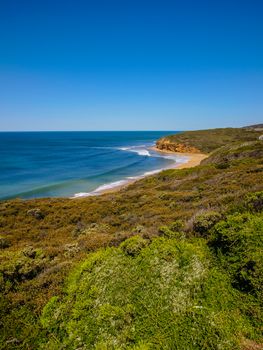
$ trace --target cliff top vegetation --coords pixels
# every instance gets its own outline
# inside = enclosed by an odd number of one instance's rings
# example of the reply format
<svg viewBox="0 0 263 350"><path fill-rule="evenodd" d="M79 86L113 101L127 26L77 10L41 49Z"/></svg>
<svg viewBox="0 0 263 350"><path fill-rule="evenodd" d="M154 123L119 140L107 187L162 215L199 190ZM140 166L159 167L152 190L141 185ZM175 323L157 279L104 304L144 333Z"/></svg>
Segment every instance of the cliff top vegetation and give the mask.
<svg viewBox="0 0 263 350"><path fill-rule="evenodd" d="M170 144L168 150L175 150L178 145L183 145L186 147L193 148L203 153L209 153L220 147L236 142L243 142L256 140L263 132L254 127L240 128L223 128L203 130L193 131L187 131L173 135L166 136L157 141L157 147L161 149L165 150L166 146L163 144L168 141Z"/></svg>

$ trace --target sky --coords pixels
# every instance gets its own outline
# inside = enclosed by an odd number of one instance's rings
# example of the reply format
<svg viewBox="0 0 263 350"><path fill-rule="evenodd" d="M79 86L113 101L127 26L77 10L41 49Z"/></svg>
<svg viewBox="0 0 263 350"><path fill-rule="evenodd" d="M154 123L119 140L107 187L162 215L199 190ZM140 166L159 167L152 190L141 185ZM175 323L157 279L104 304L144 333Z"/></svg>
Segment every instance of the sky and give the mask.
<svg viewBox="0 0 263 350"><path fill-rule="evenodd" d="M257 0L207 0L141 1L89 0L0 0L0 131L62 130L188 130L230 126L235 127L259 123L263 123L263 0Z"/></svg>

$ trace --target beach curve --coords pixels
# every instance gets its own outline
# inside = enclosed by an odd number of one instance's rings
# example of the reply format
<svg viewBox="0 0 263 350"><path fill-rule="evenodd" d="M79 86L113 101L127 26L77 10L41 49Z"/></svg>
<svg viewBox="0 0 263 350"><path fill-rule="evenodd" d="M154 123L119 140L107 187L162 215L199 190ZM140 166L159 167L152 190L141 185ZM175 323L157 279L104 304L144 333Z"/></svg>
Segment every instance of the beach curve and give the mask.
<svg viewBox="0 0 263 350"><path fill-rule="evenodd" d="M126 187L144 178L161 172L165 170L172 169L182 169L195 167L201 163L201 161L208 157L208 155L203 153L183 153L168 151L164 151L159 149L155 146L153 146L148 149L161 154L167 154L167 155L171 154L176 155L179 157L183 157L187 160L179 163L176 162L172 165L166 168L158 169L144 173L144 174L113 182L109 184L105 184L100 186L95 190L91 192L85 193L78 193L71 197L73 199L100 195L117 192Z"/></svg>

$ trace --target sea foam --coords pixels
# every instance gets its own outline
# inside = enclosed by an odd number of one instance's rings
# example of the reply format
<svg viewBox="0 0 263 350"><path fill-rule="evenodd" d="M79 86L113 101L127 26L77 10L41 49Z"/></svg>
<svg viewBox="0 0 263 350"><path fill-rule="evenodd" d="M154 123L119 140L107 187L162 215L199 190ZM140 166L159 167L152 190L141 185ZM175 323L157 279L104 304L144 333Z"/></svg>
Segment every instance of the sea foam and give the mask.
<svg viewBox="0 0 263 350"><path fill-rule="evenodd" d="M119 150L124 151L137 153L139 155L144 156L148 156L148 157L152 156L147 148L144 148L147 146L143 145L141 146L136 146L126 147L122 147L118 148Z"/></svg>
<svg viewBox="0 0 263 350"><path fill-rule="evenodd" d="M171 168L171 166L168 166L163 168L157 169L150 171L145 172L141 175L133 176L128 177L122 180L116 181L110 183L106 183L96 188L94 191L85 193L86 192L77 193L71 198L75 198L92 196L96 196L101 194L105 191L113 189L143 178L147 176L153 175L159 173L164 170ZM151 155L149 151L145 150L149 153L149 156L152 156L160 157L170 159L175 161L176 165L180 166L179 165L187 162L189 158L184 156L185 157L180 157L173 155L167 155L163 154L159 155L155 154ZM130 151L130 147L125 147L121 150ZM141 148L140 151L142 151Z"/></svg>

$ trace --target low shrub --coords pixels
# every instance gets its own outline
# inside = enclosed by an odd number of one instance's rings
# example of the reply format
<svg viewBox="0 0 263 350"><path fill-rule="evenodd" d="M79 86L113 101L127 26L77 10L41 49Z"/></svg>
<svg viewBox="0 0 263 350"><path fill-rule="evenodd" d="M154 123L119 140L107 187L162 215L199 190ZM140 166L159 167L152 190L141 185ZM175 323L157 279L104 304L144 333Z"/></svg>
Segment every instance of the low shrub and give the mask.
<svg viewBox="0 0 263 350"><path fill-rule="evenodd" d="M40 349L153 349L176 349L180 350L203 349L221 349L228 350L239 349L239 337L249 337L253 329L245 316L241 314L238 305L240 294L232 288L226 276L210 265L210 254L205 245L198 241L194 244L161 238L154 239L148 247L137 237L133 237L119 248L110 248L92 254L69 278L65 296L61 298L52 298L44 309L41 319L43 327L47 329L47 337L41 344ZM127 254L126 248L135 243L141 247L134 255Z"/></svg>
<svg viewBox="0 0 263 350"><path fill-rule="evenodd" d="M216 165L214 166L218 169L226 169L230 167L230 163L226 161L224 162L214 164Z"/></svg>
<svg viewBox="0 0 263 350"><path fill-rule="evenodd" d="M38 220L40 220L44 219L45 215L39 208L34 208L27 211L28 216L29 215L32 216Z"/></svg>
<svg viewBox="0 0 263 350"><path fill-rule="evenodd" d="M20 254L14 255L10 254L6 256L6 261L0 265L0 273L2 277L2 282L9 285L13 287L18 283L26 280L30 280L37 276L44 268L48 259L42 254L41 250L34 250L31 246L23 250Z"/></svg>
<svg viewBox="0 0 263 350"><path fill-rule="evenodd" d="M261 192L256 192L248 195L246 200L246 204L249 209L256 212L261 212L263 209L263 191L259 191Z"/></svg>
<svg viewBox="0 0 263 350"><path fill-rule="evenodd" d="M2 236L0 236L0 249L3 249L8 248L12 245L11 244L10 240Z"/></svg>
<svg viewBox="0 0 263 350"><path fill-rule="evenodd" d="M215 250L220 260L220 265L228 271L232 277L232 282L235 287L246 292L250 292L259 297L263 295L263 258L262 254L263 246L263 219L262 215L258 214L242 213L244 214L236 214L228 216L226 220L220 222L215 226L213 236L210 244Z"/></svg>
<svg viewBox="0 0 263 350"><path fill-rule="evenodd" d="M221 218L221 214L215 211L207 211L195 216L195 217L193 221L193 230L203 236L207 236L209 231Z"/></svg>
<svg viewBox="0 0 263 350"><path fill-rule="evenodd" d="M138 255L143 248L148 245L148 241L137 235L136 235L124 241L120 246L120 247L124 253L131 256L135 256Z"/></svg>
<svg viewBox="0 0 263 350"><path fill-rule="evenodd" d="M177 220L168 226L162 226L159 228L159 232L161 236L163 236L167 238L174 238L181 239L185 238L185 234L183 231L184 224L182 220Z"/></svg>

